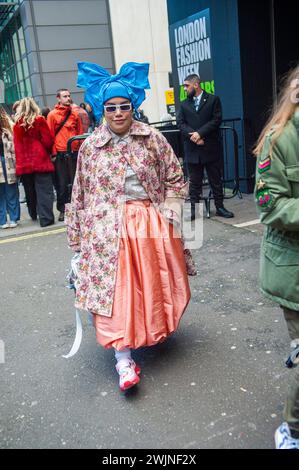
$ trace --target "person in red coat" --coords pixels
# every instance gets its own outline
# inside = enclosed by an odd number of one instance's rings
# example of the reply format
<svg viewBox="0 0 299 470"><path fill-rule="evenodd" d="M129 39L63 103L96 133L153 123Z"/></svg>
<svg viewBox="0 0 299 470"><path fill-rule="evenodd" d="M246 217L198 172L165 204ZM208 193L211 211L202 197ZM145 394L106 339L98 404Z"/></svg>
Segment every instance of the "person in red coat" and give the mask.
<svg viewBox="0 0 299 470"><path fill-rule="evenodd" d="M54 216L53 209L54 195L53 190L52 175L54 168L50 155L54 140L47 123L46 119L40 115L40 109L32 98L27 97L22 99L18 105L15 117L14 136L14 142L16 158L16 172L17 176L21 176L21 180L24 186L29 215L33 220L37 220L38 215L41 227L43 227L54 224Z"/></svg>

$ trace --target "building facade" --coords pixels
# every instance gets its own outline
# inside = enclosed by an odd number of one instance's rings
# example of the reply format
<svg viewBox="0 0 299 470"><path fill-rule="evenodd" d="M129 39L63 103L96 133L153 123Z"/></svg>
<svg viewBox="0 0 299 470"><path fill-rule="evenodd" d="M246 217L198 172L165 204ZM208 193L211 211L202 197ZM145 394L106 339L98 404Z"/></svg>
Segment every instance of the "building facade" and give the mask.
<svg viewBox="0 0 299 470"><path fill-rule="evenodd" d="M239 173L243 181L242 191L253 191L255 161L252 155L252 148L269 114L269 110L279 91L280 80L290 67L299 61L297 41L297 17L292 0L252 0L248 2L240 0L45 0L0 0L0 101L9 107L18 99L25 96L33 96L40 106L53 106L56 102L56 92L58 88L70 88L75 103L84 101L84 92L76 87L78 61L88 61L98 63L113 73L126 61L149 62L151 90L147 92L147 98L142 107L151 122L159 121L167 109L165 94L173 83L169 81L175 66L174 54L179 54L181 66L180 75L195 69L188 62L190 54L199 58L198 69L202 75L203 82L210 90L220 96L223 106L223 115L228 125L235 125L239 139ZM183 45L179 52L174 52L170 36L176 25L203 11L207 11L209 42L205 37L191 48L188 42L188 30L182 26L178 31L177 42ZM212 60L212 80L206 76L200 61L205 45ZM231 156L230 167L235 165ZM180 105L177 99L176 108Z"/></svg>
<svg viewBox="0 0 299 470"><path fill-rule="evenodd" d="M4 39L8 29L12 29L14 20L22 25L27 56L29 76L32 95L41 106L53 106L56 101L56 92L58 88L70 88L74 101L78 102L83 100L83 92L76 87L77 75L77 61L85 61L95 62L112 71L114 70L113 52L109 21L109 14L106 0L66 0L62 1L52 0L37 1L33 0L20 0L13 18L0 34ZM9 102L12 98L7 95Z"/></svg>
<svg viewBox="0 0 299 470"><path fill-rule="evenodd" d="M151 89L146 92L147 97L145 101L142 105L142 109L152 122L160 121L161 117L166 114L167 109L165 92L170 88L169 79L169 75L171 68L168 28L168 17L166 0L109 0L114 53L116 69L118 70L122 64L128 61L145 62L150 63L149 78Z"/></svg>
<svg viewBox="0 0 299 470"><path fill-rule="evenodd" d="M108 6L106 0L68 0L64 1L54 0L37 1L33 0L19 0L12 17L0 32L0 41L4 48L11 49L9 44L13 44L15 31L23 38L28 67L25 66L25 83L26 88L20 84L19 75L13 75L11 80L15 80L13 93L8 92L11 84L8 80L7 71L1 73L5 88L5 99L7 104L11 104L15 100L23 96L32 95L40 105L52 107L56 101L56 91L60 88L70 88L74 101L79 102L83 100L83 92L76 87L77 73L77 61L88 61L100 64L112 72L114 68L113 50L110 27ZM7 60L4 66L6 68Z"/></svg>
<svg viewBox="0 0 299 470"><path fill-rule="evenodd" d="M1 85L0 102L8 104L12 103L21 97L32 95L28 56L25 42L24 29L22 24L20 15L18 14L19 4L16 2L0 2L0 75Z"/></svg>
<svg viewBox="0 0 299 470"><path fill-rule="evenodd" d="M84 93L77 86L77 61L87 61L100 64L114 74L125 61L150 62L150 76L151 88L143 109L151 121L158 121L161 115L166 113L165 92L169 87L168 76L171 69L168 36L168 22L166 0L26 0L20 0L13 2L0 2L0 79L4 84L4 96L2 100L9 108L15 101L25 96L33 96L40 106L53 106L56 102L56 91L60 88L69 88L76 103L84 102ZM159 16L157 16L157 4L159 8Z"/></svg>
<svg viewBox="0 0 299 470"><path fill-rule="evenodd" d="M223 116L228 126L234 126L238 132L239 144L239 171L242 181L242 190L248 192L253 190L255 167L255 159L252 155L252 149L268 116L273 103L276 99L280 87L281 79L288 70L299 62L299 54L297 37L297 17L295 11L294 3L289 0L254 0L248 1L236 0L167 0L170 31L173 26L179 23L188 24L188 18L207 10L210 24L210 32L209 39L211 43L214 91L221 99L223 107ZM204 84L206 80L203 62L197 59L198 70ZM231 156L230 165L233 174L234 161ZM179 109L179 99L175 107ZM187 55L184 63L188 63ZM191 47L187 44L182 47ZM183 32L189 32L183 28ZM172 68L175 62L173 58Z"/></svg>

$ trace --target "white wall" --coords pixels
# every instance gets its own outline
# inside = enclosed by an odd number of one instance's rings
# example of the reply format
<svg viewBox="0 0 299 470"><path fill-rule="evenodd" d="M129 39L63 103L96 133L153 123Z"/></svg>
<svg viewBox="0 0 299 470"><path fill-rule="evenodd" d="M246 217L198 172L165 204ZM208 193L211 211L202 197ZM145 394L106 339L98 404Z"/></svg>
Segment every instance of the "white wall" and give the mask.
<svg viewBox="0 0 299 470"><path fill-rule="evenodd" d="M168 31L168 21L166 0L109 0L112 34L116 70L117 72L123 63L130 61L150 63L150 71L149 78L151 89L147 91L147 98L141 107L149 118L151 122L159 121L162 115L166 113L165 90L169 89L168 74L171 70L171 64Z"/></svg>

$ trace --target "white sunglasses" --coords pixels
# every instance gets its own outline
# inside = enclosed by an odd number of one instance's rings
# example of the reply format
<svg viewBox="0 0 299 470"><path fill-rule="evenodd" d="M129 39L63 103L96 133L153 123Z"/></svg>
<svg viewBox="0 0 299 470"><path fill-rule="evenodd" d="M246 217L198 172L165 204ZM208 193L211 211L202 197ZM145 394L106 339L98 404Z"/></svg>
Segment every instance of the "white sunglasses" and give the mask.
<svg viewBox="0 0 299 470"><path fill-rule="evenodd" d="M130 111L132 108L132 104L130 103L124 103L122 104L116 104L104 105L104 108L107 113L115 113L117 110L122 112L126 111Z"/></svg>

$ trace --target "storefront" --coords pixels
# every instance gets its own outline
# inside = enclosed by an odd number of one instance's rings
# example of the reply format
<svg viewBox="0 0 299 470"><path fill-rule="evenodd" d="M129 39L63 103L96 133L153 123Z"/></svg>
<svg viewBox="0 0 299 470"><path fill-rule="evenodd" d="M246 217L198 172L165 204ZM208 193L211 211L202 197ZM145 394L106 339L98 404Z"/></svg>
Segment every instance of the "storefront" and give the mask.
<svg viewBox="0 0 299 470"><path fill-rule="evenodd" d="M223 117L227 126L235 126L238 133L239 143L239 170L242 181L242 190L249 193L253 190L255 163L251 150L269 114L269 110L279 90L280 78L299 60L298 42L296 37L297 21L293 2L286 0L282 2L278 0L253 0L249 2L241 0L168 0L169 31L176 104L178 110L180 100L184 99L181 85L185 74L198 72L202 81L202 87L207 91L219 95L223 106Z"/></svg>

